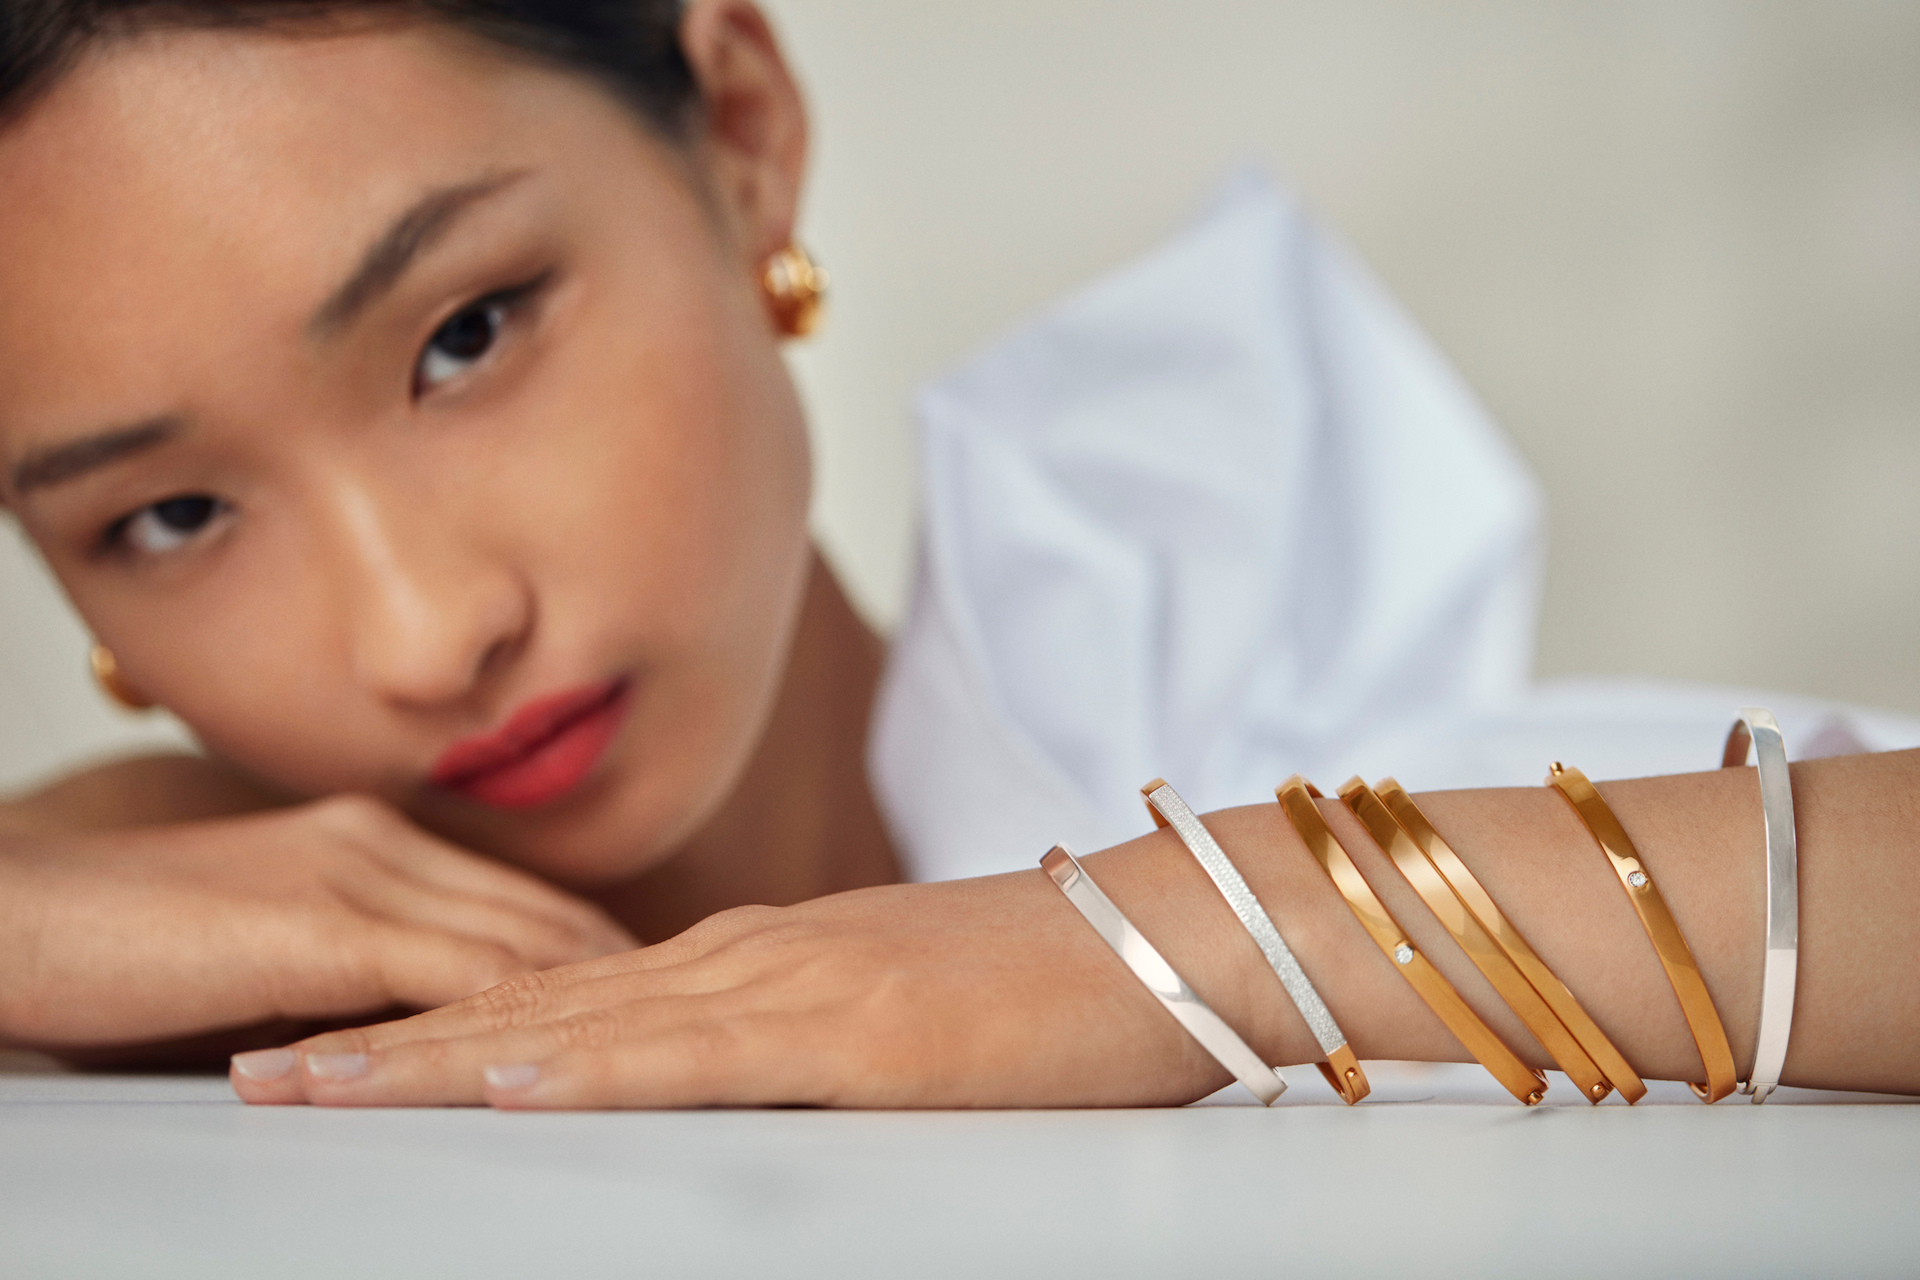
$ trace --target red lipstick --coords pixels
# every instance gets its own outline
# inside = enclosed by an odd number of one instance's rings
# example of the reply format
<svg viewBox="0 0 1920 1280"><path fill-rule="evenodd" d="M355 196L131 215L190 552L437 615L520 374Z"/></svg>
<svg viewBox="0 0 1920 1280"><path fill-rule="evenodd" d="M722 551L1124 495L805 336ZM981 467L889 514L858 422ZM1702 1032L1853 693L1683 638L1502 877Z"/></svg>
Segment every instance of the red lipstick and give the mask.
<svg viewBox="0 0 1920 1280"><path fill-rule="evenodd" d="M531 701L514 712L499 730L454 742L436 763L430 775L432 783L488 806L503 809L531 808L555 801L578 787L597 764L619 728L629 705L629 682L617 679Z"/></svg>

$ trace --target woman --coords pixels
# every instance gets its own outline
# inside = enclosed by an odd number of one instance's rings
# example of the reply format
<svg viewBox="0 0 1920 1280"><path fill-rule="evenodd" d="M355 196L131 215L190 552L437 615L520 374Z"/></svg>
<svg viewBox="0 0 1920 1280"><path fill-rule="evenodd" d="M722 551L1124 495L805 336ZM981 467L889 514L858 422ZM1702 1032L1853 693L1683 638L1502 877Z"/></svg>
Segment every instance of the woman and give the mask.
<svg viewBox="0 0 1920 1280"><path fill-rule="evenodd" d="M0 439L7 500L100 640L113 688L175 710L209 748L208 760L147 760L93 771L9 807L0 864L0 1036L64 1050L457 1002L421 1017L237 1057L233 1081L249 1101L576 1106L783 1102L883 1105L1143 1104L1189 1101L1226 1081L1223 1069L1167 1018L1039 871L906 887L890 834L964 803L998 814L1006 791L986 786L883 821L863 760L883 654L807 541L804 425L777 344L807 323L813 277L789 249L807 148L800 100L764 19L742 0L671 4L30 2L8 4L0 65ZM1874 966L1920 896L1914 753L1812 764L1798 770L1805 949L1787 1080L1836 1087L1920 1089L1920 980ZM1422 796L1420 802L1642 1075L1693 1079L1701 1060L1617 884L1560 801L1540 788ZM1754 778L1736 772L1611 785L1606 792L1654 867L1723 1014L1734 1060L1754 1060L1764 899ZM1209 818L1362 1057L1454 1058L1462 1047L1358 926L1294 829L1269 804ZM1162 833L1087 859L1086 867L1266 1062L1318 1061L1320 1045L1179 844ZM1448 942L1341 804L1324 802L1325 818L1417 942L1503 1040L1550 1066L1520 1020ZM1408 697L1449 682L1400 663Z"/></svg>

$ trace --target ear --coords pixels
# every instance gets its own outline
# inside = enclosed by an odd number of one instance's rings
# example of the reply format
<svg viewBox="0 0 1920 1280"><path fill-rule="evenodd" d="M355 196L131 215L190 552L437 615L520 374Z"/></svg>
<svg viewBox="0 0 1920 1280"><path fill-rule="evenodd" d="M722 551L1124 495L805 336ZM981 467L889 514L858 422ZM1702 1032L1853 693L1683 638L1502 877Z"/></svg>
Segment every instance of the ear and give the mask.
<svg viewBox="0 0 1920 1280"><path fill-rule="evenodd" d="M806 162L807 126L804 104L767 19L750 0L694 0L682 18L680 34L683 50L702 93L704 134L700 141L710 186L734 241L752 271L792 238Z"/></svg>

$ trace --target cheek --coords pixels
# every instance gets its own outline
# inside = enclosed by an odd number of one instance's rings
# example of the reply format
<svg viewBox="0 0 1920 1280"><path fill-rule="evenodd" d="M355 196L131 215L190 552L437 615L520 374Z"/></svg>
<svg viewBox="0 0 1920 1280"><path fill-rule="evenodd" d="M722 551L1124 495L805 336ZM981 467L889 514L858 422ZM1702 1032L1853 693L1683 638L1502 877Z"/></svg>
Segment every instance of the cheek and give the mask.
<svg viewBox="0 0 1920 1280"><path fill-rule="evenodd" d="M779 693L795 619L804 593L811 551L806 522L810 480L805 428L790 380L750 294L739 304L721 294L707 307L677 314L669 337L609 325L610 343L589 353L553 421L566 423L566 444L528 461L554 518L526 527L523 537L540 547L543 628L615 669L632 669L640 677L631 715L611 758L605 800L579 812L501 820L483 834L456 818L460 835L506 857L571 880L604 883L654 866L713 816L747 766Z"/></svg>
<svg viewBox="0 0 1920 1280"><path fill-rule="evenodd" d="M518 476L539 475L541 518L525 534L542 545L554 591L598 593L599 606L643 616L648 634L675 647L733 647L725 633L775 629L798 564L806 558L810 467L804 425L790 380L750 296L742 300L719 278L698 292L686 287L673 310L637 310L633 316L586 316L580 328L594 340L575 344L550 378L556 393L535 411L556 430L523 433L533 446Z"/></svg>
<svg viewBox="0 0 1920 1280"><path fill-rule="evenodd" d="M202 581L155 597L116 598L88 610L108 646L127 654L136 682L187 722L207 749L288 790L311 795L361 789L394 796L403 788L418 751L376 700L353 684L341 630L329 623L338 613L310 545L295 520L267 520L254 538L237 540L230 556Z"/></svg>

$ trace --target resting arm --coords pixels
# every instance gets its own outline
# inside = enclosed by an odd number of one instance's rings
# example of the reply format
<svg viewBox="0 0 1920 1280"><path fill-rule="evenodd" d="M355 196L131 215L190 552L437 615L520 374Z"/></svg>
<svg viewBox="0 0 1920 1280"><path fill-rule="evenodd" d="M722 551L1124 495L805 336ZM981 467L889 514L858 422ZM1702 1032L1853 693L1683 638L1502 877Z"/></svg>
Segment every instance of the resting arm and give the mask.
<svg viewBox="0 0 1920 1280"><path fill-rule="evenodd" d="M1920 1092L1920 970L1902 960L1912 922L1920 908L1920 750L1795 764L1792 768L1800 851L1800 961L1793 1037L1782 1080L1792 1085ZM1651 1078L1701 1080L1700 1059L1662 967L1609 864L1566 802L1544 787L1424 794L1418 802L1508 916L1642 1074ZM1765 850L1756 770L1746 769L1599 784L1601 791L1640 850L1699 962L1744 1079L1753 1060L1765 934ZM1362 1058L1466 1059L1457 1043L1379 952L1274 806L1212 814L1208 821L1295 947ZM1232 976L1219 994L1284 1062L1317 1057L1303 1023L1259 981L1263 963L1191 858L1164 833L1092 862L1104 886L1175 954L1192 945L1191 967ZM1552 1064L1340 801L1328 799L1318 806L1367 879L1420 947L1502 1038L1541 1068ZM1180 929L1170 912L1207 912L1205 930Z"/></svg>
<svg viewBox="0 0 1920 1280"><path fill-rule="evenodd" d="M661 945L519 980L407 1021L325 1036L237 1064L235 1085L249 1101L350 1105L490 1102L509 1107L669 1106L784 1103L868 1106L1149 1105L1190 1101L1229 1078L1149 996L1038 869L979 880L858 890L787 908L725 912ZM1793 770L1800 839L1801 939L1797 1012L1783 1078L1786 1084L1920 1093L1920 970L1903 959L1920 900L1920 751L1804 763ZM1509 916L1644 1077L1698 1080L1701 1064L1663 969L1607 860L1565 803L1545 787L1421 795L1420 805ZM1601 784L1690 942L1730 1038L1737 1072L1744 1078L1753 1058L1764 935L1763 841L1756 773L1741 770ZM1213 813L1205 819L1265 904L1362 1058L1464 1060L1463 1051L1366 934L1274 804ZM1315 1062L1322 1055L1249 937L1170 831L1084 858L1087 869L1218 1013L1273 1063ZM1415 941L1514 1048L1543 1068L1549 1062L1337 799L1321 812Z"/></svg>
<svg viewBox="0 0 1920 1280"><path fill-rule="evenodd" d="M129 829L252 813L290 803L222 762L179 752L124 757L87 767L26 795L0 803L0 833L43 836Z"/></svg>

